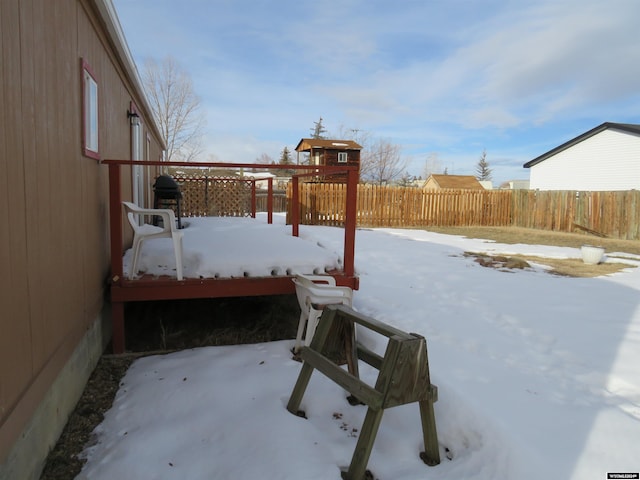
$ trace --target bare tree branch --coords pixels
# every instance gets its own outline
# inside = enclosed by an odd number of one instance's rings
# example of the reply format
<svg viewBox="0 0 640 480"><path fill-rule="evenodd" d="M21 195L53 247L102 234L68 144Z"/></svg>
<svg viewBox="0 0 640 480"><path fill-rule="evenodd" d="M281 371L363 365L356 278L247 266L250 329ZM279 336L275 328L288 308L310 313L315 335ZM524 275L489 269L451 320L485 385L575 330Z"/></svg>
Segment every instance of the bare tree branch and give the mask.
<svg viewBox="0 0 640 480"><path fill-rule="evenodd" d="M386 183L390 183L401 178L405 172L407 161L402 158L400 146L383 139L377 139L365 150L361 152L361 178L381 185Z"/></svg>
<svg viewBox="0 0 640 480"><path fill-rule="evenodd" d="M172 57L166 57L160 64L152 59L147 60L144 67L143 82L154 115L159 125L167 146L166 157L169 161L174 160L191 161L201 153L201 146L202 132L204 125L204 117L200 110L201 100L194 92L192 80L187 73L183 71Z"/></svg>

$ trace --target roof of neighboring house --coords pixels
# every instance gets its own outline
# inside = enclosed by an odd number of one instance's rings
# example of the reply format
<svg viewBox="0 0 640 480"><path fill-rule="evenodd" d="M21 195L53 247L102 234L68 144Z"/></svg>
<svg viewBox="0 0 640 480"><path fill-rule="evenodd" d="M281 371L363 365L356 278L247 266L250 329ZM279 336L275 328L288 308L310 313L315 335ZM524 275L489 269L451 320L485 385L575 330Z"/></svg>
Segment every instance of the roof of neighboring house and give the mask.
<svg viewBox="0 0 640 480"><path fill-rule="evenodd" d="M537 157L523 165L524 168L529 168L555 155L560 152L569 148L605 130L610 129L619 130L624 132L636 134L640 135L640 125L636 124L627 124L606 122L588 131Z"/></svg>
<svg viewBox="0 0 640 480"><path fill-rule="evenodd" d="M341 150L361 150L362 146L351 140L327 139L302 138L296 147L295 150L299 152L305 152L309 151L313 148L338 149Z"/></svg>
<svg viewBox="0 0 640 480"><path fill-rule="evenodd" d="M480 183L475 176L469 175L455 175L435 174L431 174L426 183L432 178L441 188L462 189L477 189L484 190L484 187Z"/></svg>

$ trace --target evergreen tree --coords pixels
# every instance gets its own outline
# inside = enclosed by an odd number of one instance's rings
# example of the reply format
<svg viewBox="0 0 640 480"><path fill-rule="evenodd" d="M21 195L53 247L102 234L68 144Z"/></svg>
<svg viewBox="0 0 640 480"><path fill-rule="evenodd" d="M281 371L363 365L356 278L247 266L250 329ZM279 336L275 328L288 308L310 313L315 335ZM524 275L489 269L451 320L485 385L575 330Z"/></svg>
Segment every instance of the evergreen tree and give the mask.
<svg viewBox="0 0 640 480"><path fill-rule="evenodd" d="M320 117L318 122L314 122L314 128L311 129L312 134L312 138L317 139L323 139L327 138L323 135L326 133L326 129L322 123L322 117Z"/></svg>
<svg viewBox="0 0 640 480"><path fill-rule="evenodd" d="M488 167L490 166L486 159L486 150L483 150L481 157L478 162L476 166L476 178L480 181L490 181L492 178L492 169Z"/></svg>
<svg viewBox="0 0 640 480"><path fill-rule="evenodd" d="M279 165L285 166L292 165L293 163L289 149L285 146L281 153L279 161ZM294 173L293 169L282 168L276 172L280 175L290 175Z"/></svg>

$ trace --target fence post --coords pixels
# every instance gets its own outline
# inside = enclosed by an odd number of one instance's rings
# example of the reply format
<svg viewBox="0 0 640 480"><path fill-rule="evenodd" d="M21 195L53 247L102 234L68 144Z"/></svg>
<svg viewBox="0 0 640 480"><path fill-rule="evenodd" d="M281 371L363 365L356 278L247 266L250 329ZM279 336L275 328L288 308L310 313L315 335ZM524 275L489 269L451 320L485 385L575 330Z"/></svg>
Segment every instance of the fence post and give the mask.
<svg viewBox="0 0 640 480"><path fill-rule="evenodd" d="M256 182L254 178L251 182L251 216L252 218L256 218L256 209L257 211L256 202Z"/></svg>
<svg viewBox="0 0 640 480"><path fill-rule="evenodd" d="M292 213L291 217L292 227L292 235L298 238L299 234L300 211L299 190L299 181L298 177L294 176L292 178L292 202L291 209Z"/></svg>
<svg viewBox="0 0 640 480"><path fill-rule="evenodd" d="M270 176L267 180L267 210L268 224L273 224L273 178Z"/></svg>
<svg viewBox="0 0 640 480"><path fill-rule="evenodd" d="M347 173L346 198L345 214L346 218L345 222L344 243L344 271L347 276L353 276L355 273L355 237L357 222L357 201L358 179L358 171L354 169L350 169Z"/></svg>

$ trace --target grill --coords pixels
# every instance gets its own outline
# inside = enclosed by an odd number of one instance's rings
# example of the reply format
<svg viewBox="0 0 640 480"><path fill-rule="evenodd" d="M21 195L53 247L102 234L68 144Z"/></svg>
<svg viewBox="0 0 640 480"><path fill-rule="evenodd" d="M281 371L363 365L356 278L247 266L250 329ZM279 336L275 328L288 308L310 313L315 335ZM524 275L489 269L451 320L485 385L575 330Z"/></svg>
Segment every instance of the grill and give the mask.
<svg viewBox="0 0 640 480"><path fill-rule="evenodd" d="M154 208L161 208L174 207L175 211L179 230L182 228L181 221L181 206L182 194L178 184L170 175L161 175L157 177L153 186L154 192ZM158 220L156 216L154 219L154 225L157 225Z"/></svg>

